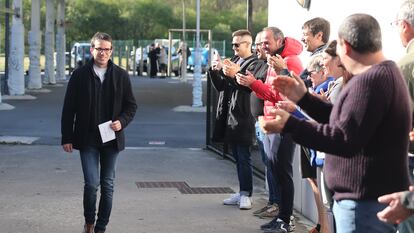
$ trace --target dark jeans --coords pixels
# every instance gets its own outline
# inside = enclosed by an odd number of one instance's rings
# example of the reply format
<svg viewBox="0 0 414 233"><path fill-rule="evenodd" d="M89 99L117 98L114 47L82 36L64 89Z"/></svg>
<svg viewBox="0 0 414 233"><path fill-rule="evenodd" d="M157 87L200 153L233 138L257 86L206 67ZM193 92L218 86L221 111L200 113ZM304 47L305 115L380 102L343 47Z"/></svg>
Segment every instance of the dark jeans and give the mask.
<svg viewBox="0 0 414 233"><path fill-rule="evenodd" d="M252 170L251 159L250 146L246 145L234 144L230 146L232 146L232 151L234 159L235 157L236 162L238 178L239 181L240 195L251 196L252 194L253 189L252 178L253 175Z"/></svg>
<svg viewBox="0 0 414 233"><path fill-rule="evenodd" d="M271 164L266 154L266 150L269 151L269 147L265 149L264 144L264 140L266 140L266 136L265 134L261 129L259 125L259 122L256 122L255 126L256 130L256 137L259 149L262 159L263 162L266 168L266 176L269 192L269 204L280 204L280 199L281 199L279 190L277 189L278 185L277 180L273 176ZM273 148L279 148L280 138L278 136L279 140L274 140Z"/></svg>
<svg viewBox="0 0 414 233"><path fill-rule="evenodd" d="M279 134L267 134L265 142L265 149L267 145L270 148L272 157L268 158L271 164L273 177L278 181L277 191L279 190L281 199L279 207L279 214L278 218L282 219L286 223L290 223L290 217L293 211L294 192L293 175L293 156L295 145L292 139L290 134L280 134L280 143L278 148L272 147L270 146L275 143L275 140L279 140Z"/></svg>
<svg viewBox="0 0 414 233"><path fill-rule="evenodd" d="M101 194L99 203L98 218L96 222L95 229L105 231L111 213L113 196L116 161L119 151L111 147L97 147L89 146L80 150L80 154L84 179L84 190L83 201L85 222L88 224L95 224L95 218L97 194L98 187L101 186Z"/></svg>

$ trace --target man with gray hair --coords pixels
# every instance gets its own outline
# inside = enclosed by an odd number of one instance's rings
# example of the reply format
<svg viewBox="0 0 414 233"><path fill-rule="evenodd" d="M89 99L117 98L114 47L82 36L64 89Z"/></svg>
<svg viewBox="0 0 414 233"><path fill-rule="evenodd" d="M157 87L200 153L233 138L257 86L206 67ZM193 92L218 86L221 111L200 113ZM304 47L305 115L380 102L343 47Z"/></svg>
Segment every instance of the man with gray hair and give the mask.
<svg viewBox="0 0 414 233"><path fill-rule="evenodd" d="M339 28L337 52L347 71L354 75L348 82L339 95L335 106L309 94L300 78L296 77L280 76L273 81L273 87L303 108L317 123L298 119L283 110L274 110L275 120L260 119L260 123L265 131L291 133L294 140L300 144L326 153L324 168L326 172L326 181L328 188L334 192L334 203L333 210L336 222L337 233L396 232L396 225L380 221L377 217L377 212L387 207L376 199L385 194L403 191L408 189L410 183L408 171L407 156L408 144L407 135L411 128L411 111L409 96L405 82L396 64L392 61L386 59L382 52L381 33L380 27L376 19L366 14L354 14L347 17Z"/></svg>
<svg viewBox="0 0 414 233"><path fill-rule="evenodd" d="M290 37L285 37L282 31L276 27L267 27L263 29L262 45L267 57L268 68L265 82L256 79L254 75L250 73L246 75L241 74L237 74L236 77L238 83L251 89L260 98L264 99L264 105L263 112L265 117L272 117L271 111L282 98L278 92L274 91L271 87L272 80L276 78L280 74L289 74L289 70L297 73L303 70L302 64L298 56L302 51L303 48L300 42ZM261 225L261 229L267 232L285 233L291 229L289 225L293 209L294 192L293 175L293 157L295 145L290 134L277 134L269 133L264 139L264 146L266 154L269 160L273 176L276 181L277 188L280 192L279 214L273 220L268 223Z"/></svg>

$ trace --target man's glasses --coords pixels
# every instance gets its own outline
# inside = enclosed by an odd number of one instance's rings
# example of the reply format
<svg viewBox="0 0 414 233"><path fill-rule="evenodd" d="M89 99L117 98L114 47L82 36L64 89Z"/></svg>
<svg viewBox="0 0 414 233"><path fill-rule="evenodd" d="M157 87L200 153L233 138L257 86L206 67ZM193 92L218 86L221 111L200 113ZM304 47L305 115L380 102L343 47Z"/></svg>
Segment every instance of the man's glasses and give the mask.
<svg viewBox="0 0 414 233"><path fill-rule="evenodd" d="M112 51L112 48L93 48L99 53L103 53L107 54L111 52L109 51Z"/></svg>
<svg viewBox="0 0 414 233"><path fill-rule="evenodd" d="M247 43L247 41L241 41L243 42L236 43L232 43L232 47L239 48L242 43Z"/></svg>

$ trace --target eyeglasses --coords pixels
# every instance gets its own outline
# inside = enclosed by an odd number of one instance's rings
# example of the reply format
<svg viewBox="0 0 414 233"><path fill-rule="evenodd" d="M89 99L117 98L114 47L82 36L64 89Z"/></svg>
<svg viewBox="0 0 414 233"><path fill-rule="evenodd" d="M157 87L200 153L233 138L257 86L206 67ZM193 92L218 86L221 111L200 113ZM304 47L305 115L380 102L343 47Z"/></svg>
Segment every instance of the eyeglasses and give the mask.
<svg viewBox="0 0 414 233"><path fill-rule="evenodd" d="M246 41L241 41L243 42L236 43L232 43L232 47L239 48L242 43L249 43Z"/></svg>
<svg viewBox="0 0 414 233"><path fill-rule="evenodd" d="M112 48L93 48L99 53L103 53L107 54L111 52L109 51L112 51Z"/></svg>

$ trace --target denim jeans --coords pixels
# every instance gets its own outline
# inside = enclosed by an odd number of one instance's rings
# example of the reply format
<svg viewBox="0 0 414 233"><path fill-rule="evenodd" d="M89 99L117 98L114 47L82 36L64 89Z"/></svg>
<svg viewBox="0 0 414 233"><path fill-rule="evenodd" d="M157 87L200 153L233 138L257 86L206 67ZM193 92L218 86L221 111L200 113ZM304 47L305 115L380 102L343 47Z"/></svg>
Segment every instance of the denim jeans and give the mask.
<svg viewBox="0 0 414 233"><path fill-rule="evenodd" d="M289 223L293 210L294 193L293 174L293 156L295 145L292 139L290 134L267 134L264 142L266 154L267 154L271 167L272 174L275 180L277 180L276 184L276 188L279 193L280 191L279 216L277 216L285 222L285 223ZM276 144L279 142L279 145Z"/></svg>
<svg viewBox="0 0 414 233"><path fill-rule="evenodd" d="M256 137L259 149L262 159L263 162L266 168L266 178L269 190L269 203L267 204L276 204L280 205L280 193L277 188L278 184L277 183L277 178L276 180L274 176L273 178L272 170L268 157L267 157L264 145L264 141L266 136L264 132L261 129L257 120L255 124L256 133ZM280 138L279 136L279 140L275 140L275 145L276 143L278 144L273 146L277 149L278 147L280 142Z"/></svg>
<svg viewBox="0 0 414 233"><path fill-rule="evenodd" d="M395 225L386 223L379 220L376 214L387 206L380 203L375 200L368 201L342 200L340 201L334 201L333 211L336 223L337 233L366 233L370 232L393 233L397 230Z"/></svg>
<svg viewBox="0 0 414 233"><path fill-rule="evenodd" d="M97 194L98 187L101 186L101 194L99 202L98 218L96 222L95 229L105 231L111 213L114 185L116 162L119 151L111 147L99 147L89 146L80 150L80 155L84 177L84 189L83 202L85 222L91 224L95 223L95 218Z"/></svg>
<svg viewBox="0 0 414 233"><path fill-rule="evenodd" d="M253 187L252 181L253 179L253 174L252 170L251 159L250 146L246 145L234 144L230 146L232 146L232 154L236 161L237 171L239 183L240 195L250 196L252 195Z"/></svg>

